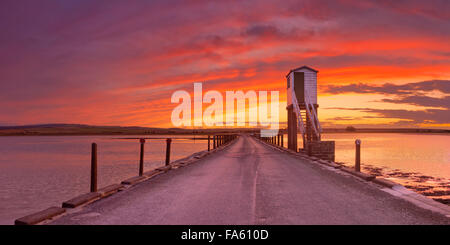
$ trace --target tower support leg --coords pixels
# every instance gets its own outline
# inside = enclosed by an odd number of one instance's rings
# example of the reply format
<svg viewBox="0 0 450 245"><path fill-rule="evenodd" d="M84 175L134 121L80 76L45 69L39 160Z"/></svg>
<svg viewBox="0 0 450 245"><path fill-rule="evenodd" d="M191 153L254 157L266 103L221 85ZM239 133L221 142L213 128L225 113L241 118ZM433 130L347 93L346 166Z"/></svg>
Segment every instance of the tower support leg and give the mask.
<svg viewBox="0 0 450 245"><path fill-rule="evenodd" d="M288 125L288 131L287 129L288 137L288 149L295 150L293 151L298 151L297 146L297 120L296 115L294 111L293 106L289 106L287 109Z"/></svg>

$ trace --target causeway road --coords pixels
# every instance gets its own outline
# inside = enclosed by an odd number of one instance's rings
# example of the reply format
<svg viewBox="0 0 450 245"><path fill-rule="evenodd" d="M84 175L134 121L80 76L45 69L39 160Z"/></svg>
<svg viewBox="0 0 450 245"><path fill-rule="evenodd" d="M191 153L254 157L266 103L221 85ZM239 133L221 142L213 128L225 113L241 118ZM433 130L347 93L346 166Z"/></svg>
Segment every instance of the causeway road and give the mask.
<svg viewBox="0 0 450 245"><path fill-rule="evenodd" d="M382 191L381 187L315 164L274 148L252 137L243 135L225 149L211 154L188 166L172 170L93 203L54 220L51 224L69 224L100 225L120 224L139 225L214 224L218 225L247 224L449 224L449 219L442 215L418 207L404 200Z"/></svg>

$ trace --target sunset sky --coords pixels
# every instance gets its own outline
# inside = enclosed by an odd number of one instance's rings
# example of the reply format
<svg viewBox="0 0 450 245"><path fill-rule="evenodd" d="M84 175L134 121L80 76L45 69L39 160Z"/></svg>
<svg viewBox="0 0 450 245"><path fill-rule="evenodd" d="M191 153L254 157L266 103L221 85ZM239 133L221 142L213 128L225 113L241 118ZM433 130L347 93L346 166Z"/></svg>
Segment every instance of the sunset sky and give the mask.
<svg viewBox="0 0 450 245"><path fill-rule="evenodd" d="M193 82L203 82L203 90L257 90L280 90L280 120L286 122L286 83L285 76L290 69L305 65L318 69L319 98L319 118L324 127L405 127L450 128L450 1L417 0L375 1L344 0L284 1L96 1L85 0L45 1L17 1L1 0L0 6L0 125L18 125L52 123L162 127L172 127L170 116L175 104L170 103L172 93L180 89L193 92Z"/></svg>

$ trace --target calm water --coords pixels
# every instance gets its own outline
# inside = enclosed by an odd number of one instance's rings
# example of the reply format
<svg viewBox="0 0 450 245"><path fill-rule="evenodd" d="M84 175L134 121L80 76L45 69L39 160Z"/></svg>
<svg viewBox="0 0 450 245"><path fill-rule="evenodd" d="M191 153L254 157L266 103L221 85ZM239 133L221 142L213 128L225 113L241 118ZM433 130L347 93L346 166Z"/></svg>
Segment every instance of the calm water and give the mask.
<svg viewBox="0 0 450 245"><path fill-rule="evenodd" d="M450 135L400 134L357 133L355 134L323 134L323 140L334 140L336 145L336 161L347 163L354 166L355 156L355 139L361 139L361 163L365 164L393 170L397 169L404 172L415 172L439 178L445 178L450 179Z"/></svg>
<svg viewBox="0 0 450 245"><path fill-rule="evenodd" d="M361 159L362 171L366 172L392 180L429 197L446 204L450 204L450 135L436 134L365 133L331 133L322 135L322 140L334 140L336 149L335 161L354 168L355 156L355 139L361 139ZM302 147L302 141L300 136L298 145ZM286 135L284 141L287 142Z"/></svg>
<svg viewBox="0 0 450 245"><path fill-rule="evenodd" d="M51 206L60 206L62 202L78 195L89 192L90 180L90 157L91 143L96 142L98 146L98 184L99 188L112 184L119 183L123 180L138 175L138 168L140 144L138 140L122 140L116 139L112 136L13 136L9 137L0 137L0 187L0 224L13 224L15 219L33 212L42 210ZM146 141L145 148L144 167L145 171L164 165L166 144L164 139L155 139ZM171 161L185 157L193 153L207 149L207 140L177 140L172 141ZM191 137L189 136L176 136L180 137Z"/></svg>
<svg viewBox="0 0 450 245"><path fill-rule="evenodd" d="M90 144L95 141L98 145L98 160L99 188L119 182L138 173L139 145L138 140L119 140L109 136L14 136L12 137L0 137L0 203L0 224L12 224L16 218L53 206L60 206L62 202L75 196L89 191L90 171ZM358 138L362 140L362 160L363 170L395 180L419 192L437 199L450 200L450 135L354 133L348 134L323 134L323 140L336 140L336 160L352 167L354 162L354 140ZM165 140L149 140L145 145L145 171L164 165L165 151ZM205 140L173 140L171 160L178 159L208 148Z"/></svg>

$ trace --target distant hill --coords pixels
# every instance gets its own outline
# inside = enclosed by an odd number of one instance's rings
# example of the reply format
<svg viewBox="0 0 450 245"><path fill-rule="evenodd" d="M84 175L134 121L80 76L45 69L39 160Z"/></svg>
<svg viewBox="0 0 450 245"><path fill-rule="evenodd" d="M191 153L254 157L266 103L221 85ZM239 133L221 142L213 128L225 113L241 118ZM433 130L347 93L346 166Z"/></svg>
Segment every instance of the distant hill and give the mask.
<svg viewBox="0 0 450 245"><path fill-rule="evenodd" d="M80 124L36 124L34 125L27 125L9 126L0 126L0 130L5 129L17 129L36 128L52 128L56 127L60 128L67 127L81 127L79 128L88 127L97 127L95 126L86 125ZM106 125L105 127L107 127Z"/></svg>
<svg viewBox="0 0 450 245"><path fill-rule="evenodd" d="M227 133L257 133L261 129L255 128L227 128L205 129L166 128L141 127L137 126L98 126L79 124L38 124L36 125L6 126L0 126L0 136L36 135L147 135L164 134L168 135L185 134L204 134ZM432 129L410 128L350 128L326 128L322 131L325 133L450 133L450 130L446 129ZM281 129L279 133L286 133L286 129Z"/></svg>
<svg viewBox="0 0 450 245"><path fill-rule="evenodd" d="M78 124L39 124L37 125L5 126L0 126L0 136L25 135L124 135L169 134L208 134L219 133L242 132L249 132L249 133L257 131L259 129L232 129L228 128L222 129L194 129L172 128L157 128L133 126L98 126Z"/></svg>

